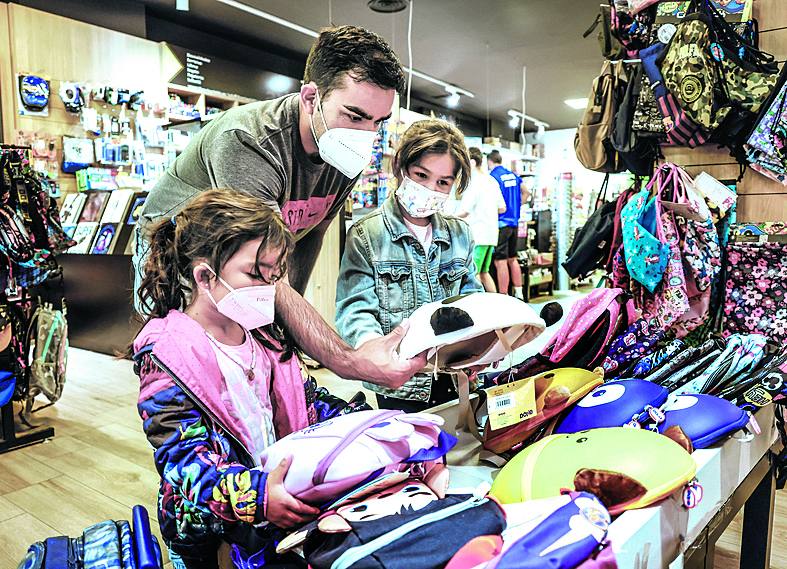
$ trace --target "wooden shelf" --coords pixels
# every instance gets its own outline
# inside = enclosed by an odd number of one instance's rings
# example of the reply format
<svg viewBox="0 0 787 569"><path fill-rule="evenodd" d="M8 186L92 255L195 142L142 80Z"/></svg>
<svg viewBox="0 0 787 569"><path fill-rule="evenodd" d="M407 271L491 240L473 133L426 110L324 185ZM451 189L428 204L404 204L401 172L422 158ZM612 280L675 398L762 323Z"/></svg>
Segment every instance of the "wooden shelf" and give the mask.
<svg viewBox="0 0 787 569"><path fill-rule="evenodd" d="M177 94L183 96L203 96L209 101L244 104L256 102L256 100L248 97L197 87L189 86L185 86L169 83L168 86L168 92Z"/></svg>
<svg viewBox="0 0 787 569"><path fill-rule="evenodd" d="M178 124L202 120L202 118L198 116L193 116L173 114L167 114L167 119L170 124Z"/></svg>

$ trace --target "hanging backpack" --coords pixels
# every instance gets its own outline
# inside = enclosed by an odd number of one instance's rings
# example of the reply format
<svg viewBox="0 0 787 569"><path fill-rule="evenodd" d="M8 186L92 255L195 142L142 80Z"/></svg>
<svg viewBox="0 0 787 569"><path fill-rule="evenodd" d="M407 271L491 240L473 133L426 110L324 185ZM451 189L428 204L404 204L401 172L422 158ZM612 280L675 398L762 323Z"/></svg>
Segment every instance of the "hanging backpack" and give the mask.
<svg viewBox="0 0 787 569"><path fill-rule="evenodd" d="M622 166L617 152L612 145L612 136L614 128L614 119L618 103L622 100L626 89L626 80L625 73L621 73L620 68L609 61L605 61L600 74L594 81L588 100L588 104L575 136L574 145L577 158L583 166L591 170L613 173L622 171Z"/></svg>
<svg viewBox="0 0 787 569"><path fill-rule="evenodd" d="M602 269L607 258L613 235L616 201L606 202L609 180L609 173L605 178L596 203L596 207L582 227L577 230L566 258L562 265L571 278L588 276L598 269Z"/></svg>
<svg viewBox="0 0 787 569"><path fill-rule="evenodd" d="M613 148L619 152L620 161L623 168L638 176L652 176L654 164L659 154L658 144L653 137L640 137L633 127L634 116L641 86L642 68L638 65L630 68L621 62L622 72L627 73L626 89L624 95L617 108L614 120L613 131L611 140Z"/></svg>
<svg viewBox="0 0 787 569"><path fill-rule="evenodd" d="M7 205L0 205L0 246L12 262L23 262L32 259L35 253L35 250L29 234L22 220L16 212L12 208Z"/></svg>
<svg viewBox="0 0 787 569"><path fill-rule="evenodd" d="M583 38L587 38L600 26L597 37L601 53L605 59L614 60L620 59L626 56L626 50L612 32L611 13L611 6L606 4L600 4L600 11L593 23L583 34Z"/></svg>
<svg viewBox="0 0 787 569"><path fill-rule="evenodd" d="M49 405L53 404L61 397L66 377L66 371L68 340L68 328L65 311L55 310L50 304L43 304L36 309L30 321L28 345L32 355L28 370L29 378L29 385L25 408L26 413L30 413L36 396L42 394L50 401Z"/></svg>
<svg viewBox="0 0 787 569"><path fill-rule="evenodd" d="M627 0L609 0L611 27L612 33L624 47L630 57L636 57L637 52L649 44L653 26L655 22L656 6L652 5L646 9L636 12L632 11Z"/></svg>
<svg viewBox="0 0 787 569"><path fill-rule="evenodd" d="M661 69L667 89L675 98L679 106L694 122L711 134L711 140L734 150L743 144L755 121L762 104L766 102L776 82L778 69L765 53L757 63L741 59L715 30L716 21L704 13L696 13L688 16L681 22L664 56Z"/></svg>
<svg viewBox="0 0 787 569"><path fill-rule="evenodd" d="M2 305L4 320L7 319L10 330L4 330L9 337L8 342L0 353L0 369L12 373L15 378L14 399L19 400L25 397L27 393L27 376L26 372L28 365L25 343L27 327L24 311L16 304Z"/></svg>

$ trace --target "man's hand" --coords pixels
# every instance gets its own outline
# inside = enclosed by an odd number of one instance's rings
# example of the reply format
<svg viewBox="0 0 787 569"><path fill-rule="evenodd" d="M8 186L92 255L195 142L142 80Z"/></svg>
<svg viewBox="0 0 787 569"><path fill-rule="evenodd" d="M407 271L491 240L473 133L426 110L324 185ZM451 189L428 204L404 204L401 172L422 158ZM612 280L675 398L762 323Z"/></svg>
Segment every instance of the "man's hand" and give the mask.
<svg viewBox="0 0 787 569"><path fill-rule="evenodd" d="M300 525L316 517L320 512L317 508L307 505L290 494L284 486L284 480L292 461L292 457L287 457L281 461L277 467L269 473L266 482L267 496L265 517L268 521L282 528L288 528Z"/></svg>
<svg viewBox="0 0 787 569"><path fill-rule="evenodd" d="M353 358L361 377L372 383L387 388L396 389L400 387L426 366L427 360L425 352L409 360L401 359L396 350L401 342L409 327L409 323L405 322L387 335L369 340L356 349Z"/></svg>

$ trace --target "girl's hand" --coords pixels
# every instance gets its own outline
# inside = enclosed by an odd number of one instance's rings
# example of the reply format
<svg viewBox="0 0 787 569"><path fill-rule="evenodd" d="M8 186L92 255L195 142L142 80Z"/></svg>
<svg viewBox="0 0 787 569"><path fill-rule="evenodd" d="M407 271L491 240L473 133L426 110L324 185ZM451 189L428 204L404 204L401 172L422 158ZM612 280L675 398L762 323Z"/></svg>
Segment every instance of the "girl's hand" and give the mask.
<svg viewBox="0 0 787 569"><path fill-rule="evenodd" d="M268 474L266 483L267 497L265 516L268 521L282 528L289 528L300 525L316 517L321 512L316 508L308 505L291 495L284 486L284 480L292 461L291 456L282 460L276 468Z"/></svg>

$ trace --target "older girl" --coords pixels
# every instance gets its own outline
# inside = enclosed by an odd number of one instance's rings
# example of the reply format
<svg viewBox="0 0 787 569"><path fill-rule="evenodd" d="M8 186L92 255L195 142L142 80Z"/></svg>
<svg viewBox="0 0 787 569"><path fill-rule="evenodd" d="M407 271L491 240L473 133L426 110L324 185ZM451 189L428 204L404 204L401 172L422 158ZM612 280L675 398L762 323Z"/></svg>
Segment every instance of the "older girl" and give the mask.
<svg viewBox="0 0 787 569"><path fill-rule="evenodd" d="M459 219L444 216L440 213L453 186L461 194L470 179L470 162L463 136L452 124L438 120L424 120L412 124L403 135L393 160L394 174L398 183L397 188L379 209L353 225L348 234L337 287L337 329L349 344L356 347L369 339L388 334L419 306L459 294L481 291L473 261L473 243L467 223ZM410 412L419 411L455 398L456 392L450 376L440 374L434 382L431 374L417 374L400 389L393 390L370 384L364 386L377 392L378 407L404 410Z"/></svg>

